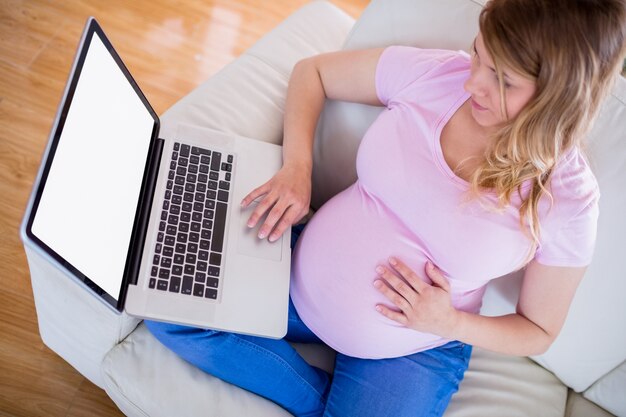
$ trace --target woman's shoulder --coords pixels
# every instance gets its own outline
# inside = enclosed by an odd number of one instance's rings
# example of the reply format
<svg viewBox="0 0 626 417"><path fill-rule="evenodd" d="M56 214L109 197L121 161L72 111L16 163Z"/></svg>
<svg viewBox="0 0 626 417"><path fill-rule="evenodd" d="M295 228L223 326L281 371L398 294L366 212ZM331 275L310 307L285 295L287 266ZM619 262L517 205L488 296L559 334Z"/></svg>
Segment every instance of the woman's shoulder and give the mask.
<svg viewBox="0 0 626 417"><path fill-rule="evenodd" d="M586 156L581 149L577 148L566 152L553 169L550 186L550 190L553 198L553 203L547 215L541 219L541 241L535 257L541 264L559 266L584 266L589 264L593 255L599 212L599 187Z"/></svg>
<svg viewBox="0 0 626 417"><path fill-rule="evenodd" d="M376 85L381 102L387 106L389 99L400 97L404 93L410 97L414 97L415 90L426 86L428 82L445 80L444 84L438 83L437 90L444 92L444 86L454 89L462 88L462 84L458 81L466 77L465 73L469 70L469 56L464 52L439 49L424 49L411 46L402 46L396 45L385 48L379 60L376 72Z"/></svg>
<svg viewBox="0 0 626 417"><path fill-rule="evenodd" d="M579 213L587 207L598 203L600 195L599 185L590 165L588 158L583 149L577 146L564 153L555 166L552 173L550 185L550 191L554 199L554 204L561 207L561 212L565 211L574 216Z"/></svg>
<svg viewBox="0 0 626 417"><path fill-rule="evenodd" d="M397 45L393 45L385 48L381 56L381 61L400 66L408 70L415 68L419 69L428 68L432 69L458 66L466 69L469 64L470 57L466 52L458 50L458 51L442 49L426 48L422 48L414 46Z"/></svg>

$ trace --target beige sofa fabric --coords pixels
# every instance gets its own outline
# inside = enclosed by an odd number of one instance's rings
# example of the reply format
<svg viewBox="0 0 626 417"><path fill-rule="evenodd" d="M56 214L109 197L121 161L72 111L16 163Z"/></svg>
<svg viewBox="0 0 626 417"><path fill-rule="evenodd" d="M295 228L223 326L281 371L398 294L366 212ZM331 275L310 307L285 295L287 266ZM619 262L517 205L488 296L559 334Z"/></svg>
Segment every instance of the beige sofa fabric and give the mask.
<svg viewBox="0 0 626 417"><path fill-rule="evenodd" d="M584 398L588 399L601 406L607 410L621 417L626 417L626 361L617 367L608 374L595 383L587 390L583 394Z"/></svg>
<svg viewBox="0 0 626 417"><path fill-rule="evenodd" d="M459 390L454 396L444 417L528 417L532 416L551 417L563 417L567 399L567 390L554 375L527 358L521 357L513 357L494 353L478 348L474 348L468 369L462 382Z"/></svg>
<svg viewBox="0 0 626 417"><path fill-rule="evenodd" d="M195 368L158 343L142 323L134 332L107 355L102 365L102 373L107 393L127 416L188 416L253 417L286 416L291 415L271 402L215 378ZM556 377L527 358L511 357L496 354L476 348L459 392L454 397L444 417L535 417L563 417L567 399L567 389ZM333 354L327 347L316 345L301 345L297 348L309 362L329 371L333 368ZM576 400L585 410L592 409L582 397Z"/></svg>
<svg viewBox="0 0 626 417"><path fill-rule="evenodd" d="M102 364L102 373L107 393L127 416L161 416L165 417L178 416L216 416L286 417L292 415L275 404L260 397L211 376L179 358L175 353L158 343L142 323L133 333L109 353Z"/></svg>
<svg viewBox="0 0 626 417"><path fill-rule="evenodd" d="M142 324L132 334L109 353L102 364L102 372L107 392L125 414L129 416L197 416L201 415L227 417L278 417L291 415L278 406L257 396L221 381L195 368L158 343ZM461 389L453 399L444 417L525 417L529 416L550 417L609 417L610 414L575 394L567 400L567 389L549 372L525 358L513 358L476 349ZM299 346L307 360L327 370L331 369L333 355L328 348L316 345Z"/></svg>
<svg viewBox="0 0 626 417"><path fill-rule="evenodd" d="M577 393L570 389L568 399L566 406L565 417L611 417L614 415L592 402L588 401L579 393ZM626 414L617 414L621 417Z"/></svg>
<svg viewBox="0 0 626 417"><path fill-rule="evenodd" d="M39 249L25 246L31 276L31 280L41 337L45 344L58 354L92 382L103 389L104 385L100 375L100 365L107 352L125 338L136 327L140 320L114 311L99 300L87 293L83 286L48 257L42 255Z"/></svg>

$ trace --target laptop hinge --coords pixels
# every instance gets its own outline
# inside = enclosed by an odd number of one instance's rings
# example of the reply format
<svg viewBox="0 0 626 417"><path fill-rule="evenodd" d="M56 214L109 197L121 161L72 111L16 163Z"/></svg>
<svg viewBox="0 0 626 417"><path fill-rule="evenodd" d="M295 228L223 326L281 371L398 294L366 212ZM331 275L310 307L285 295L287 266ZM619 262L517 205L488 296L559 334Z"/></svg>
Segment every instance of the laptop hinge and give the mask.
<svg viewBox="0 0 626 417"><path fill-rule="evenodd" d="M144 175L138 207L130 243L129 248L125 271L125 281L124 290L130 284L135 285L137 284L143 250L149 222L153 200L164 144L164 140L155 138L149 154L147 166Z"/></svg>

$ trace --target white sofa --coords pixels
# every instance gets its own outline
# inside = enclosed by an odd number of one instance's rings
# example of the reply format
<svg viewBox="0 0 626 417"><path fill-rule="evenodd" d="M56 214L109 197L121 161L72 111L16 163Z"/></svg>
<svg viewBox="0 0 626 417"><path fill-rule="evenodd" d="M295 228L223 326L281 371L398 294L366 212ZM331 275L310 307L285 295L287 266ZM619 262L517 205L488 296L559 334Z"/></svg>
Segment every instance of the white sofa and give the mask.
<svg viewBox="0 0 626 417"><path fill-rule="evenodd" d="M576 296L562 334L546 354L533 358L510 357L475 349L465 378L445 415L449 417L553 416L557 417L626 416L626 255L626 109L626 81L621 77L605 105L589 141L591 161L602 191L598 240L594 260ZM190 124L224 131L279 144L282 136L282 114L288 77L296 60L325 51L397 44L467 50L476 32L480 3L468 0L373 0L357 22L331 4L320 0L307 4L233 62L181 100L163 115L163 136L175 135L181 125ZM266 400L221 381L189 365L160 344L136 318L115 314L25 241L42 340L95 384L103 388L124 413L130 416L289 416L286 411ZM348 103L328 102L320 121L315 149L313 208L355 180L354 157L361 135L381 109ZM520 275L496 279L488 288L482 313L500 314L514 310ZM296 346L312 364L331 370L333 352L325 346Z"/></svg>

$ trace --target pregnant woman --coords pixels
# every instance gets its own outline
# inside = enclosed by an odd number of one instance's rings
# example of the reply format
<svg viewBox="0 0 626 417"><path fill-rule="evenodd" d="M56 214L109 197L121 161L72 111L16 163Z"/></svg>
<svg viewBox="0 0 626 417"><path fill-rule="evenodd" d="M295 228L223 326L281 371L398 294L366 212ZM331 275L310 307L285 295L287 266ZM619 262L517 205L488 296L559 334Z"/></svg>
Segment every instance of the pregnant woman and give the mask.
<svg viewBox="0 0 626 417"><path fill-rule="evenodd" d="M294 247L289 327L284 341L146 321L146 325L160 341L190 363L219 378L270 399L297 416L442 416L466 369L472 345L517 356L543 353L558 335L578 285L593 254L599 206L599 188L582 151L583 140L614 77L618 76L625 49L626 11L622 0L493 0L483 9L470 55L459 51L427 50L401 46L326 54L303 60L294 68L288 88L284 126L284 166L271 180L249 194L241 205L260 199L247 225L260 225L259 238L273 241L305 215L310 203L313 136L324 99L351 101L385 107L363 138L357 154L358 181L323 205L306 226ZM516 314L487 318L478 314L487 281L526 266ZM326 343L338 352L333 375L307 364L287 341Z"/></svg>

